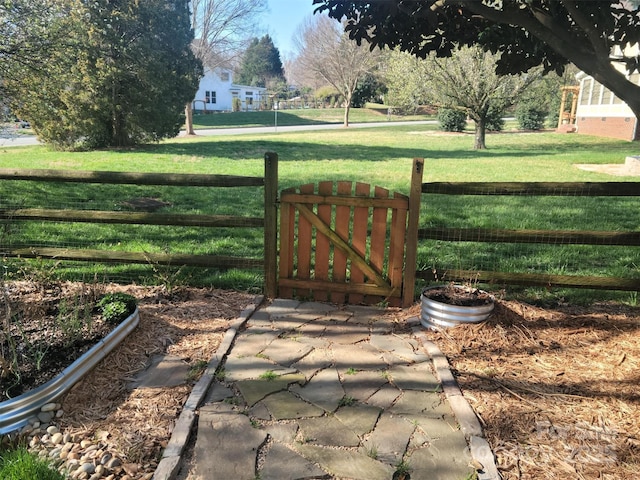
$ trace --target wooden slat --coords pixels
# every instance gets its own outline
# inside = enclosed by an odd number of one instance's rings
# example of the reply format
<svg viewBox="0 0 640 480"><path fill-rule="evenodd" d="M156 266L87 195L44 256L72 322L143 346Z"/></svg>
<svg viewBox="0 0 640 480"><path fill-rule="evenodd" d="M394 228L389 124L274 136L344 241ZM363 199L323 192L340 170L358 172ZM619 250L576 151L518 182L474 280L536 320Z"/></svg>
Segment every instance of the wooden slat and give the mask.
<svg viewBox="0 0 640 480"><path fill-rule="evenodd" d="M284 279L292 278L294 269L294 244L295 222L295 211L294 206L286 203L281 203L280 214L280 244L279 267L279 296L286 298L292 298L293 294L293 290L289 287L283 286L282 281Z"/></svg>
<svg viewBox="0 0 640 480"><path fill-rule="evenodd" d="M351 210L349 206L339 204L336 208L336 223L335 230L338 237L347 244L349 241L349 229L351 214ZM347 257L345 252L340 249L334 249L333 266L332 276L334 283L339 285L345 283L346 279ZM337 185L337 195L352 195L352 182L340 181ZM335 289L331 296L331 301L340 304L344 303L346 299L345 293Z"/></svg>
<svg viewBox="0 0 640 480"><path fill-rule="evenodd" d="M429 227L418 230L418 236L422 239L457 241L503 243L563 244L617 245L624 246L640 246L640 232L577 231L539 230L520 230L498 229Z"/></svg>
<svg viewBox="0 0 640 480"><path fill-rule="evenodd" d="M388 208L377 206L373 208L370 244L370 252L369 263L378 273L383 274L384 262L386 255L387 224ZM374 194L376 199L384 199L389 197L389 190L379 187L375 187ZM383 300L383 297L367 298L365 303L374 304Z"/></svg>
<svg viewBox="0 0 640 480"><path fill-rule="evenodd" d="M324 282L315 280L281 279L280 281L282 285L288 288L303 288L311 290L325 290L342 294L348 294L355 293L361 295L369 295L380 296L386 298L392 296L399 296L401 292L397 289L393 289L389 286L380 286L369 283L360 284L346 283Z"/></svg>
<svg viewBox="0 0 640 480"><path fill-rule="evenodd" d="M318 281L329 281L330 244L329 239L325 234L318 230L315 239L316 244L315 251L314 278ZM317 206L317 210L318 218L324 222L329 227L331 226L332 208L330 204L325 203ZM318 194L325 196L330 196L333 191L333 182L319 182L318 189ZM318 290L314 289L313 294L314 300L326 302L329 298L327 290Z"/></svg>
<svg viewBox="0 0 640 480"><path fill-rule="evenodd" d="M277 243L278 221L277 207L278 185L278 154L271 152L267 152L264 157L265 163L264 216L264 245L265 283L264 292L267 298L275 298L277 295Z"/></svg>
<svg viewBox="0 0 640 480"><path fill-rule="evenodd" d="M354 208L353 217L353 235L351 244L353 249L361 258L366 259L366 249L368 229L369 209L367 203L366 206L359 206ZM352 262L351 267L350 283L365 283L365 274L362 268ZM370 193L370 185L358 182L355 188L355 196L369 197ZM360 293L349 294L349 303L354 304L359 304L363 302L364 298Z"/></svg>
<svg viewBox="0 0 640 480"><path fill-rule="evenodd" d="M57 221L85 223L124 224L135 224L203 227L264 227L264 219L257 217L247 217L211 215L161 214L153 213L84 210L31 209L30 209L2 209L0 213L0 219L17 220L28 220Z"/></svg>
<svg viewBox="0 0 640 480"><path fill-rule="evenodd" d="M578 288L600 289L607 290L640 291L640 279L608 277L542 274L486 271L476 270L458 270L434 271L430 269L417 272L417 277L429 281L436 281L444 275L448 281L467 281L471 278L480 283L495 284L511 284L532 286Z"/></svg>
<svg viewBox="0 0 640 480"><path fill-rule="evenodd" d="M43 258L59 260L86 261L109 263L124 263L153 264L176 266L213 267L225 269L230 268L262 267L265 263L259 259L250 259L226 256L178 254L167 254L136 252L129 252L87 249L49 248L39 247L17 248L6 247L0 251L1 255L9 257L32 258Z"/></svg>
<svg viewBox="0 0 640 480"><path fill-rule="evenodd" d="M515 182L430 182L422 184L422 192L455 195L492 195L555 196L640 196L640 182Z"/></svg>
<svg viewBox="0 0 640 480"><path fill-rule="evenodd" d="M326 204L331 205L341 205L353 207L378 207L392 209L398 208L399 209L406 208L406 201L408 197L401 195L397 198L354 197L343 196L313 195L308 195L289 193L282 196L282 200L291 203L304 203L318 205Z"/></svg>
<svg viewBox="0 0 640 480"><path fill-rule="evenodd" d="M296 263L297 271L297 278L303 280L307 280L311 278L312 250L313 246L312 238L313 234L312 229L312 225L305 216L299 214L298 219L297 244L297 259ZM314 192L315 184L307 184L299 187L300 192L306 194ZM298 297L307 298L310 294L308 289L300 289L295 292ZM296 204L296 208L299 209Z"/></svg>
<svg viewBox="0 0 640 480"><path fill-rule="evenodd" d="M401 290L403 281L404 261L404 255L407 220L407 210L393 210L392 215L391 233L389 255L389 278L391 286L394 290ZM402 298L394 299L392 303L395 306L402 303Z"/></svg>
<svg viewBox="0 0 640 480"><path fill-rule="evenodd" d="M415 292L415 272L417 261L418 232L421 200L421 187L424 169L424 159L416 157L413 161L413 167L409 199L409 207L406 238L405 255L405 268L403 282L403 306L407 307L414 302Z"/></svg>
<svg viewBox="0 0 640 480"><path fill-rule="evenodd" d="M57 182L84 183L116 184L153 185L188 186L223 187L260 186L264 185L264 178L224 175L188 174L160 173L119 172L107 171L86 171L39 169L0 169L0 179Z"/></svg>

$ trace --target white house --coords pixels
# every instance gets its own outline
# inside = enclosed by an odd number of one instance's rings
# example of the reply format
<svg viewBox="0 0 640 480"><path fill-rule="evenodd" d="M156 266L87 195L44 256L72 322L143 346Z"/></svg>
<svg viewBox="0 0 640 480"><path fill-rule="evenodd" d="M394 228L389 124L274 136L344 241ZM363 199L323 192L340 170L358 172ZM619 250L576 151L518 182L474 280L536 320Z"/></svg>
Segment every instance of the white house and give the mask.
<svg viewBox="0 0 640 480"><path fill-rule="evenodd" d="M267 99L266 88L238 85L233 83L232 70L221 68L210 69L206 68L204 77L200 81L199 88L192 104L194 112L233 111L234 98L239 98L239 109L243 111L259 110Z"/></svg>
<svg viewBox="0 0 640 480"><path fill-rule="evenodd" d="M607 88L598 82L591 76L581 72L577 76L580 86L580 92L577 101L577 108L575 114L575 125L578 133L630 140L640 139L640 130L637 119L628 105ZM625 74L631 83L640 84L640 74L636 72L630 75L620 66L620 71ZM637 44L626 49L625 54L631 56L631 54L638 55L638 46Z"/></svg>

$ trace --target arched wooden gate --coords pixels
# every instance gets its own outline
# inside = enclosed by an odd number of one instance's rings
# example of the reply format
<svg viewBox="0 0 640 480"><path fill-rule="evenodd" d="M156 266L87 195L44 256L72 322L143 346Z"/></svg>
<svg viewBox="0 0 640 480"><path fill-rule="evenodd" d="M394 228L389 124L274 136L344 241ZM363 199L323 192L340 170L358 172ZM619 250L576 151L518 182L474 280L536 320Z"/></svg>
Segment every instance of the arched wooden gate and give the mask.
<svg viewBox="0 0 640 480"><path fill-rule="evenodd" d="M396 306L412 302L415 279L415 242L410 241L417 236L407 234L417 226L423 163L421 159L415 159L410 196L390 192L386 189L363 183L343 181L304 185L282 191L280 201L280 239L278 295L283 298L311 298L317 301L330 301L335 303L372 304L383 302Z"/></svg>

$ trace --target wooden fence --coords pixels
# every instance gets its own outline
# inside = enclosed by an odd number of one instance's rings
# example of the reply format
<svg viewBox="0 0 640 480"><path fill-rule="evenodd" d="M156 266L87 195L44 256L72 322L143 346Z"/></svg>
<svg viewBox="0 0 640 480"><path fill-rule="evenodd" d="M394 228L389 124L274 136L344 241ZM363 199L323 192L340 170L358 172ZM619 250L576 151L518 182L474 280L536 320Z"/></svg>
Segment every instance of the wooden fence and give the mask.
<svg viewBox="0 0 640 480"><path fill-rule="evenodd" d="M431 227L418 229L418 239L423 240L431 240L463 242L512 243L545 244L550 246L575 245L595 245L640 247L640 231L566 231L463 228ZM538 183L531 182L513 183L460 182L451 183L432 182L422 184L422 193L449 195L474 195L600 197L640 197L640 184L633 182L565 183L548 182ZM482 283L552 287L560 287L640 291L640 278L628 278L597 276L565 275L489 271L470 269L453 269L442 272L430 267L416 272L417 278L433 281L445 275L448 280L459 281L472 279Z"/></svg>
<svg viewBox="0 0 640 480"><path fill-rule="evenodd" d="M181 266L208 267L223 269L238 267L265 268L265 293L270 296L276 295L277 258L277 215L278 159L276 153L265 153L265 177L189 174L109 172L105 171L75 171L34 169L0 169L0 180L24 180L44 182L70 183L150 185L190 187L231 188L236 187L264 187L264 217L250 217L219 215L176 214L35 208L0 208L0 220L4 223L18 220L35 221L101 223L213 228L226 227L230 228L243 227L264 229L264 259L215 255L166 254L89 249L54 248L31 246L13 246L9 244L0 244L0 255L7 257L36 258L109 263L136 263Z"/></svg>
<svg viewBox="0 0 640 480"><path fill-rule="evenodd" d="M317 299L324 299L327 291L334 291L331 300L343 298L360 299L364 294L376 298L388 297L391 292L406 306L414 300L415 278L430 281L441 279L444 273L430 266L418 270L417 250L426 241L548 244L554 246L581 244L640 247L640 231L555 231L484 228L420 227L420 193L446 195L591 196L640 197L640 184L632 182L574 183L444 183L438 182L422 183L423 159L414 160L409 204L401 194L392 199L386 190L377 187L373 196L382 198L365 200L369 193L363 184L356 185L354 199L346 198L347 183L320 182L316 193L313 186L305 186L299 191L283 191L284 222L280 227L280 235L288 246L281 254L278 273L278 156L274 153L265 153L265 177L108 172L83 172L55 170L0 169L0 180L22 180L76 183L190 186L217 188L264 187L264 217L248 217L209 215L195 215L41 208L0 208L0 219L4 224L15 220L30 221L110 223L212 228L264 228L264 258L241 258L217 255L157 254L90 249L59 248L11 245L0 241L0 255L7 257L40 258L79 261L180 265L226 269L236 267L264 268L264 293L271 298L278 295L278 280L285 292L314 290ZM473 279L483 283L640 291L640 278L522 273L458 268L446 270L446 279L452 281ZM307 245L311 227L319 231L320 247L315 244L301 251L316 262L323 259L327 272L307 272L310 260L305 257L293 268L291 249L299 247L300 235L293 236L292 222L294 207L302 218L303 244ZM366 254L365 245L382 241L394 243L393 252L403 251L396 245L404 241L404 259L380 256L381 248ZM353 263L353 291L349 285L327 286L341 280L343 256ZM394 207L403 201L402 214L383 228L384 208ZM362 246L345 244L355 227L373 235L358 237ZM367 210L370 218L356 220L359 227L347 223L354 213L344 214L351 207L361 213ZM330 237L338 244L329 250L324 246ZM342 217L346 218L345 225L331 225ZM429 211L429 205L422 204L422 211ZM359 258L371 260L369 266ZM315 205L311 210L306 203Z"/></svg>

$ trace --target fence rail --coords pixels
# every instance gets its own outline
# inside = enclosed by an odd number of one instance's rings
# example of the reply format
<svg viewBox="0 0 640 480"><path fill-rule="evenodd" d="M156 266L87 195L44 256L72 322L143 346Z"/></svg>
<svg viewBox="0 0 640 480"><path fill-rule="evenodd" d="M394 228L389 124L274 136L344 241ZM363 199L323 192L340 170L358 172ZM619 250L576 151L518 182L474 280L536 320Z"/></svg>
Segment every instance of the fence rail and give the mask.
<svg viewBox="0 0 640 480"><path fill-rule="evenodd" d="M0 208L0 220L6 225L16 221L68 222L81 223L145 225L210 228L264 228L264 258L247 258L227 255L205 254L156 253L43 246L39 245L26 245L22 242L7 241L0 238L0 255L7 257L34 258L103 263L131 263L176 266L211 267L220 269L241 268L265 268L265 293L275 297L276 262L277 258L275 238L277 230L277 216L276 212L278 159L276 154L268 152L265 156L265 177L225 175L118 172L102 171L79 171L36 169L0 169L0 180L95 184L223 188L246 187L264 187L264 217L247 217L230 215L173 214L92 210L33 208Z"/></svg>
<svg viewBox="0 0 640 480"><path fill-rule="evenodd" d="M418 228L418 239L445 242L463 242L528 244L547 245L551 248L567 245L582 245L636 247L640 246L640 231L598 231L558 230L481 228L463 228L440 226ZM466 182L432 182L422 184L422 194L453 195L472 195L587 197L636 197L640 199L640 184L632 182L566 182L526 182L516 183ZM466 268L436 268L432 266L417 270L416 277L424 280L433 281L444 278L451 281L474 281L496 284L640 291L640 278L631 278L610 276L566 275L542 273L491 271L486 269Z"/></svg>

